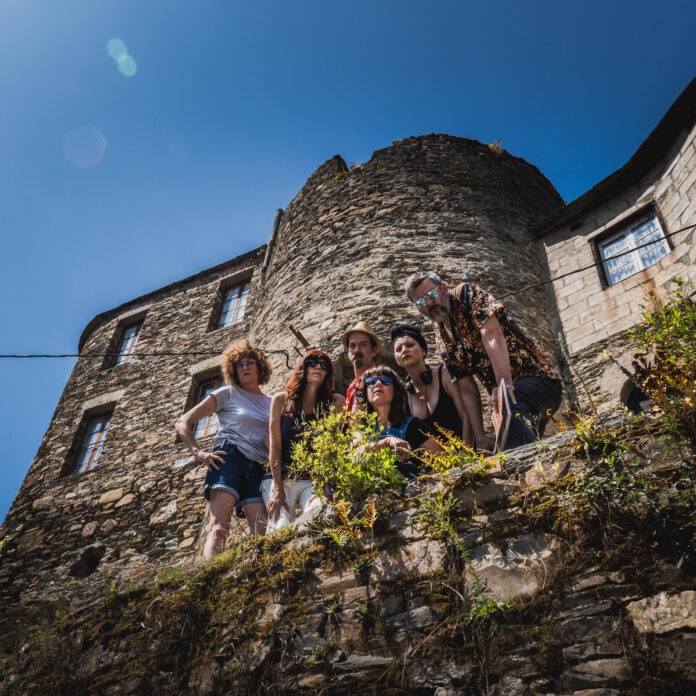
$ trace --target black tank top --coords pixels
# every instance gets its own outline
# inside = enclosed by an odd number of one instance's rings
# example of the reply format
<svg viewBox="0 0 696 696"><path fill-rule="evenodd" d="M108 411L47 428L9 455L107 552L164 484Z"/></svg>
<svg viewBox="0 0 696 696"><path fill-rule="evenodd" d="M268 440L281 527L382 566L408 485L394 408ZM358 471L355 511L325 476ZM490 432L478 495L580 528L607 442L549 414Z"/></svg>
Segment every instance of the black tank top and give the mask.
<svg viewBox="0 0 696 696"><path fill-rule="evenodd" d="M316 414L309 415L305 414L297 419L284 413L281 418L281 456L282 460L281 465L281 472L285 478L287 467L291 462L292 449L294 445L300 438L303 432L305 424L313 424L316 420Z"/></svg>
<svg viewBox="0 0 696 696"><path fill-rule="evenodd" d="M462 423L460 418L454 401L444 388L442 381L442 371L443 367L441 364L438 369L439 392L438 397L438 401L432 414L423 420L433 431L435 435L440 435L435 426L436 424L445 429L453 432L457 437L461 437L462 433Z"/></svg>

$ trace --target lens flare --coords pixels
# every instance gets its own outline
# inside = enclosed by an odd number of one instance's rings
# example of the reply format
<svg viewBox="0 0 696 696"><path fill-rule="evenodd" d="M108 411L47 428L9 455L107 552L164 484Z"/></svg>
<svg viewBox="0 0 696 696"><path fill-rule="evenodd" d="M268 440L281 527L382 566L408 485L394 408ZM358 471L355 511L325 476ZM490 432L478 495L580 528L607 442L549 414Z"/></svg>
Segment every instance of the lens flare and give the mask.
<svg viewBox="0 0 696 696"><path fill-rule="evenodd" d="M107 49L110 57L117 61L122 57L127 55L127 49L125 43L120 39L116 38L112 38L107 45Z"/></svg>
<svg viewBox="0 0 696 696"><path fill-rule="evenodd" d="M79 125L71 129L63 138L63 153L68 162L79 168L88 168L100 163L105 153L107 146L107 141L97 127L92 125Z"/></svg>
<svg viewBox="0 0 696 696"><path fill-rule="evenodd" d="M128 77L131 77L135 75L137 70L137 65L134 59L129 55L125 55L120 57L117 61L118 67L122 74Z"/></svg>

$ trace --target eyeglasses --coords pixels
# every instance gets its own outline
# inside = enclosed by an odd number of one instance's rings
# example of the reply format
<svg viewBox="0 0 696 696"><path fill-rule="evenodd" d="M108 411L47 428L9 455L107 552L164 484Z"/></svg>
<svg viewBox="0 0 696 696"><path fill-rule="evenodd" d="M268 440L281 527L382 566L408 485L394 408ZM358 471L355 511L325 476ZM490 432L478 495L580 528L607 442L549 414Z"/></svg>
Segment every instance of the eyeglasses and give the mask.
<svg viewBox="0 0 696 696"><path fill-rule="evenodd" d="M236 363L236 368L239 369L247 368L256 365L256 360L253 358L247 358Z"/></svg>
<svg viewBox="0 0 696 696"><path fill-rule="evenodd" d="M313 367L319 366L322 369L327 372L331 369L331 364L329 361L312 356L308 358L304 361L304 366Z"/></svg>
<svg viewBox="0 0 696 696"><path fill-rule="evenodd" d="M437 298L439 288L432 288L422 297L415 300L414 303L417 308L421 309L425 307L427 302L426 298L433 301Z"/></svg>
<svg viewBox="0 0 696 696"><path fill-rule="evenodd" d="M379 381L385 386L393 385L394 381L393 377L386 375L381 375L377 376L371 377L365 379L365 383L367 387L373 386Z"/></svg>

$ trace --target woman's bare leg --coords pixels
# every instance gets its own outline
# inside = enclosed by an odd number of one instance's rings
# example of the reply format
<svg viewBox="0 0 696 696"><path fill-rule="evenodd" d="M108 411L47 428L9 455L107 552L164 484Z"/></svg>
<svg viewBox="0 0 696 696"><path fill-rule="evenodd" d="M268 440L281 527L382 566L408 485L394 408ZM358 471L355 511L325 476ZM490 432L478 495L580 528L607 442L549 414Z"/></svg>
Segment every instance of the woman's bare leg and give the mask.
<svg viewBox="0 0 696 696"><path fill-rule="evenodd" d="M246 518L249 525L250 533L255 536L265 534L267 518L265 505L261 502L256 502L254 503L246 503L243 507Z"/></svg>
<svg viewBox="0 0 696 696"><path fill-rule="evenodd" d="M210 522L208 528L208 533L203 553L204 560L207 560L223 551L224 544L229 528L231 519L237 500L235 496L225 491L212 489L210 492Z"/></svg>

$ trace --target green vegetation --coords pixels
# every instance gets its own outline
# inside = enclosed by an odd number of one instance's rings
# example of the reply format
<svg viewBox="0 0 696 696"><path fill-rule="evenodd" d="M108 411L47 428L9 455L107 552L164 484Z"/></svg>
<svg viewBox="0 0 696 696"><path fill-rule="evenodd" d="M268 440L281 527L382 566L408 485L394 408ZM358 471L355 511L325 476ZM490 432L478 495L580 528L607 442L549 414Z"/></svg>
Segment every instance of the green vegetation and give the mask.
<svg viewBox="0 0 696 696"><path fill-rule="evenodd" d="M665 304L660 304L653 293L651 297L654 306L643 314L644 320L631 334L631 338L641 351L634 356L633 365L638 386L651 397L656 405L664 414L665 425L673 432L683 434L696 444L696 306L687 295L687 289L694 290L693 284L686 285L680 278L674 280L676 287Z"/></svg>
<svg viewBox="0 0 696 696"><path fill-rule="evenodd" d="M291 473L297 477L311 477L317 492L331 493L333 499L339 501L349 501L358 509L371 497L379 496L390 491L402 491L405 482L396 466L397 459L392 449L384 448L376 452L368 444L375 440L377 431L376 414L356 414L352 423L347 423L344 413L332 410L327 415L305 430L302 438L294 447Z"/></svg>

